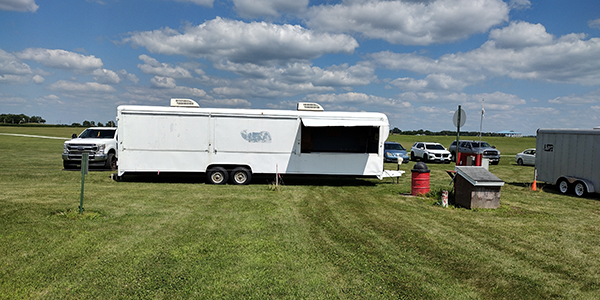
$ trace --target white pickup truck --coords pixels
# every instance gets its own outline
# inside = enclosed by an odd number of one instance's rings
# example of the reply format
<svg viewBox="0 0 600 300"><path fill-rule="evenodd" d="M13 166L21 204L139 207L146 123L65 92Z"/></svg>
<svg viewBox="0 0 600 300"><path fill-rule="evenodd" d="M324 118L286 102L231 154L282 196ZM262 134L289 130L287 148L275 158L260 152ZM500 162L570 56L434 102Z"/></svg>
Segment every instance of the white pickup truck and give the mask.
<svg viewBox="0 0 600 300"><path fill-rule="evenodd" d="M117 170L117 128L113 127L92 127L86 129L79 136L73 134L72 139L64 143L62 156L64 169L71 169L76 168L81 165L82 153L89 153L89 167L101 167L105 169Z"/></svg>

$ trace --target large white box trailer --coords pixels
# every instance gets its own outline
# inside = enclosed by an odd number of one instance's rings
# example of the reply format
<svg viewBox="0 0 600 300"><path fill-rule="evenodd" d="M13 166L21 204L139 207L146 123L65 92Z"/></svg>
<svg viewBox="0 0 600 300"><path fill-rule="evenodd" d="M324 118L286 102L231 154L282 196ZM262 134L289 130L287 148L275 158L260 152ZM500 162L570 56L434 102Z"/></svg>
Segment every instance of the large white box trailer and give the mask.
<svg viewBox="0 0 600 300"><path fill-rule="evenodd" d="M215 184L247 184L253 174L347 175L384 178L400 176L404 171L383 171L384 143L389 135L389 123L385 114L364 112L325 112L318 104L300 103L299 110L275 110L200 108L194 101L187 99L172 99L170 107L122 105L117 108L119 146L118 177L128 173L149 172L193 172L206 173L208 182Z"/></svg>
<svg viewBox="0 0 600 300"><path fill-rule="evenodd" d="M537 180L557 185L561 193L566 194L572 192L579 196L583 196L587 193L594 193L600 191L600 130L560 129L538 129L537 133L536 148L536 159L535 163L537 171Z"/></svg>

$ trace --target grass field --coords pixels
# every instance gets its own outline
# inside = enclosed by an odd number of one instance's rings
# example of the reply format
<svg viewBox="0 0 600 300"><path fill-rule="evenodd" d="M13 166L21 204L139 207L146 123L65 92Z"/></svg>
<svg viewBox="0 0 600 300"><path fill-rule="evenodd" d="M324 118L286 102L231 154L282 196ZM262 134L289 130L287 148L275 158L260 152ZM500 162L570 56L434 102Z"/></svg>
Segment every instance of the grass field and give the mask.
<svg viewBox="0 0 600 300"><path fill-rule="evenodd" d="M92 171L86 177L83 215L78 214L81 174L76 171L63 171L61 159L62 141L56 140L0 135L0 289L0 299L96 298L105 299L139 298L316 299L335 298L352 299L600 299L600 203L598 197L579 198L560 195L550 186L538 186L538 191L530 191L534 168L517 166L512 155L536 144L533 138L484 138L505 154L498 166L490 166L491 171L506 182L501 195L501 208L494 210L469 210L455 207L443 208L435 204L440 199L402 195L410 192L410 170L414 163L401 166L407 172L397 185L394 180L284 178L285 186L274 190L269 178L257 177L250 186L216 186L203 184L201 177L172 178L158 175L127 182L111 181L110 172ZM72 128L42 128L0 127L0 132L70 137ZM450 177L444 172L454 165L427 164L431 170L431 190L450 189ZM409 147L417 140L442 142L447 147L454 137L394 136L389 138ZM387 169L396 169L396 164L386 164Z"/></svg>

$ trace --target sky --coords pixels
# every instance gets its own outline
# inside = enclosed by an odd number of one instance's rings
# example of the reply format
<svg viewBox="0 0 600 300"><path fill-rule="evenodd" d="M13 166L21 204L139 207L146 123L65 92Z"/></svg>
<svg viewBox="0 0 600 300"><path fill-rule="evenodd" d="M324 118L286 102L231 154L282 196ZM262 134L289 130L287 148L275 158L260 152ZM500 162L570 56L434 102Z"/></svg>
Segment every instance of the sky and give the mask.
<svg viewBox="0 0 600 300"><path fill-rule="evenodd" d="M0 112L42 117L50 124L69 124L86 120L104 123L116 119L117 105L138 105L168 106L171 98L188 98L197 101L201 107L273 109L296 109L296 102L318 102L328 111L359 111L382 112L388 116L391 127L403 130L455 130L453 116L459 105L468 115L462 130L492 132L511 130L532 136L538 128L592 128L600 125L600 0L410 0L390 1L368 0L142 0L0 0Z"/></svg>

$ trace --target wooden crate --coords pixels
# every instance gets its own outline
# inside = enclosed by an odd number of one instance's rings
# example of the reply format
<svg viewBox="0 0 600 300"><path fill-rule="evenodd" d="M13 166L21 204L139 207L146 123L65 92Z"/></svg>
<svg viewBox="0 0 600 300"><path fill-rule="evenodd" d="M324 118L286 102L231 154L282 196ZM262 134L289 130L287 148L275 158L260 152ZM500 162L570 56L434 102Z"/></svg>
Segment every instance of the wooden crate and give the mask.
<svg viewBox="0 0 600 300"><path fill-rule="evenodd" d="M455 204L471 209L472 208L490 208L494 209L499 207L500 201L501 187L505 184L502 180L483 167L462 166L458 166L454 169L456 170L455 187Z"/></svg>

